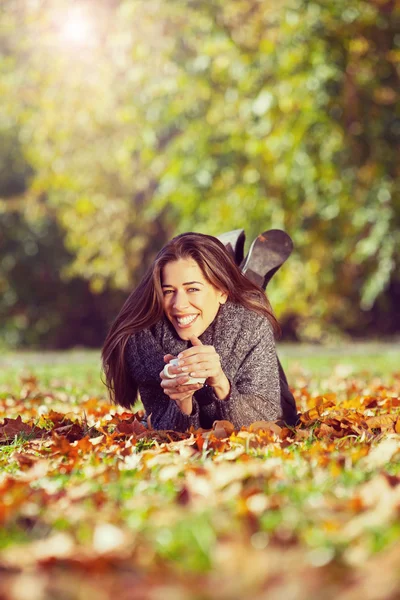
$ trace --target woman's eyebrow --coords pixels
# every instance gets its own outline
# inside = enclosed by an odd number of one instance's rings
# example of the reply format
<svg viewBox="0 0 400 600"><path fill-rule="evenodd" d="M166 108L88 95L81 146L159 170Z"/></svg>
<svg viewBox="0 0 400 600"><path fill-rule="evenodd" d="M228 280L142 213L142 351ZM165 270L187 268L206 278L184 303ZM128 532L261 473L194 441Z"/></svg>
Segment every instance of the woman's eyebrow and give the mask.
<svg viewBox="0 0 400 600"><path fill-rule="evenodd" d="M190 282L186 282L181 285L189 285L196 284L205 285L201 282L194 281ZM162 284L162 287L175 287L169 284Z"/></svg>

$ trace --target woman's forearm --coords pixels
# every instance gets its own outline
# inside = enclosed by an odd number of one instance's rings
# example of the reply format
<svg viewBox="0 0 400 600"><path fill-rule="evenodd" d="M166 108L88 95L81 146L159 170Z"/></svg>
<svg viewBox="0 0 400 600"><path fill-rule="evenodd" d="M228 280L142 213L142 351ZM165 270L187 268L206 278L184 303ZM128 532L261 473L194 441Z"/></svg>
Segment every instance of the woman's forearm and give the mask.
<svg viewBox="0 0 400 600"><path fill-rule="evenodd" d="M193 396L189 396L191 397L185 399L185 400L180 401L176 401L177 406L178 406L182 413L183 413L188 416L192 415L193 409Z"/></svg>
<svg viewBox="0 0 400 600"><path fill-rule="evenodd" d="M212 385L214 392L216 396L219 400L224 400L229 397L230 391L230 383L225 374L222 374L221 379L221 380Z"/></svg>

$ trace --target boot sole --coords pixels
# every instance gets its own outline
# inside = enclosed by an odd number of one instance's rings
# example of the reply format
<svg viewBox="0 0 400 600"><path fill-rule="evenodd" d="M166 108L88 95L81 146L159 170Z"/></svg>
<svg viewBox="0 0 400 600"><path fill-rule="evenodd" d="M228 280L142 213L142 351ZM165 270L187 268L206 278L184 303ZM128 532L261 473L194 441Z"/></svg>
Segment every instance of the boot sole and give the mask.
<svg viewBox="0 0 400 600"><path fill-rule="evenodd" d="M242 272L252 281L264 289L272 277L292 253L293 247L293 243L289 235L282 230L272 229L261 234L254 240L250 248L247 256L241 268Z"/></svg>

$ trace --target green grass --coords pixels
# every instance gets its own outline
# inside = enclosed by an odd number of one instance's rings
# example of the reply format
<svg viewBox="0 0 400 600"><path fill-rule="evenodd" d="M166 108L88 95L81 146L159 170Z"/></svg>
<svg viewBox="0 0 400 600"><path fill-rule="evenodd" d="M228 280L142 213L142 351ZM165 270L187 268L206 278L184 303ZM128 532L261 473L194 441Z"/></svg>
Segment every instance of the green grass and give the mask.
<svg viewBox="0 0 400 600"><path fill-rule="evenodd" d="M337 379L347 379L361 374L367 383L375 377L381 378L383 383L390 384L395 374L400 372L400 344L369 342L347 344L339 346L329 346L277 343L278 354L292 388L302 388L306 377L311 392L315 394L325 394L335 388ZM70 403L75 396L76 402L83 397L107 397L107 391L100 378L101 373L100 350L76 350L52 352L46 351L6 351L0 358L0 394L13 393L17 395L21 393L21 378L35 376L41 389L68 394ZM142 407L139 400L135 406L135 411Z"/></svg>
<svg viewBox="0 0 400 600"><path fill-rule="evenodd" d="M302 372L319 380L328 377L336 370L345 375L352 375L366 371L371 376L387 376L400 371L400 343L365 342L345 344L338 346L329 346L277 343L278 353L283 366L289 377L294 377ZM57 379L74 387L89 386L92 394L105 394L105 389L100 379L101 367L99 350L88 350L81 349L61 352L37 351L6 351L0 358L0 385L13 386L19 382L21 376L35 375L43 385L50 385L57 387Z"/></svg>
<svg viewBox="0 0 400 600"><path fill-rule="evenodd" d="M85 388L85 392L95 395L105 395L106 389L100 378L101 373L100 350L71 350L62 352L36 351L13 351L5 352L0 358L0 388L5 387L12 389L20 385L21 378L33 375L39 380L42 387L50 387L54 389L64 389L70 393Z"/></svg>
<svg viewBox="0 0 400 600"><path fill-rule="evenodd" d="M347 369L349 375L367 371L370 376L387 376L400 371L400 341L396 343L384 343L374 342L352 343L334 346L326 346L299 344L278 344L278 352L284 368L293 373L300 368L308 371L310 375L322 378L331 374L334 369L340 368L344 374Z"/></svg>

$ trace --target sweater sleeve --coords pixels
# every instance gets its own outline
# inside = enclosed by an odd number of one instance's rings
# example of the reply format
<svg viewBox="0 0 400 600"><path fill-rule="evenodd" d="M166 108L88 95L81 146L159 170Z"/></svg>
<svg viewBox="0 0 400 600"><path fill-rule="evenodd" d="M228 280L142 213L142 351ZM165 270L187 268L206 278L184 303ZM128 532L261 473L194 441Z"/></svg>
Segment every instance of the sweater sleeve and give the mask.
<svg viewBox="0 0 400 600"><path fill-rule="evenodd" d="M151 423L153 428L157 430L166 430L185 431L192 426L196 429L200 427L199 412L199 407L195 398L193 398L193 409L191 415L187 415L182 412L174 401L169 398L163 391L161 387L161 379L154 374L153 378L146 376L140 368L139 354L134 340L131 338L128 342L125 353L125 364L129 374L132 379L137 382L139 394L147 415L151 415ZM163 368L160 364L160 370Z"/></svg>
<svg viewBox="0 0 400 600"><path fill-rule="evenodd" d="M171 430L184 432L192 426L196 429L200 428L199 411L199 405L193 396L193 409L191 415L187 415L182 412L174 401L164 394L160 385L158 390L155 386L139 386L140 396L148 417L151 413L151 425L156 430Z"/></svg>
<svg viewBox="0 0 400 600"><path fill-rule="evenodd" d="M157 372L161 371L163 363L162 358L153 375L149 376L141 367L141 361L134 336L132 336L128 341L125 352L125 365L130 376L133 380L137 382L139 394L147 416L151 415L151 424L154 429L163 430L185 431L192 426L197 430L200 426L200 421L199 406L195 398L193 398L193 409L191 414L187 415L181 411L177 404L165 394L161 386L161 380Z"/></svg>
<svg viewBox="0 0 400 600"><path fill-rule="evenodd" d="M237 371L231 377L227 374L231 388L227 398L223 400L218 399L214 392L213 388L208 386L196 392L195 396L199 402L200 411L206 416L209 421L218 420L228 420L238 428L249 425L257 420L276 420L282 417L280 401L280 388L278 364L272 327L266 318L260 318L260 322L254 335L254 342Z"/></svg>

